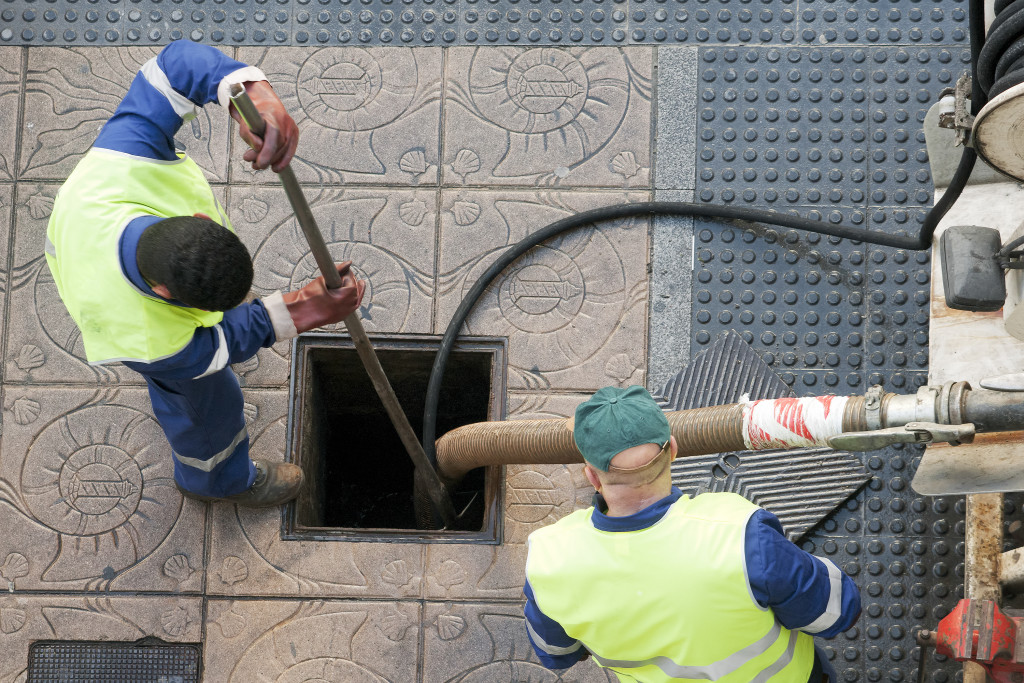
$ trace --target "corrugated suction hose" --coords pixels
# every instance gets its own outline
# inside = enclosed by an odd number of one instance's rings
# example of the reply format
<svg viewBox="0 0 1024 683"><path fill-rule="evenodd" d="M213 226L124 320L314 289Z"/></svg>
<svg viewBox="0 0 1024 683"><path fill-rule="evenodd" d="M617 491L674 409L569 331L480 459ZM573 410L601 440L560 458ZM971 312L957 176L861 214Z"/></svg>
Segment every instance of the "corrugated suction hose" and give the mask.
<svg viewBox="0 0 1024 683"><path fill-rule="evenodd" d="M475 423L449 431L436 441L438 469L446 483L455 484L468 472L476 467L512 464L565 464L582 462L582 458L574 443L572 433L572 418ZM679 457L684 457L749 449L751 429L770 434L772 421L766 423L744 416L752 404L730 404L665 413L672 433L677 440ZM819 442L836 433L864 429L864 398L856 397L841 398L845 403L832 428L823 427L808 440ZM804 399L781 399L759 402L770 407L774 413L785 414L786 406L795 406L791 414L798 415L803 427L803 412L795 409L822 403L820 398ZM810 434L812 429L798 430ZM823 397L833 401L839 397Z"/></svg>

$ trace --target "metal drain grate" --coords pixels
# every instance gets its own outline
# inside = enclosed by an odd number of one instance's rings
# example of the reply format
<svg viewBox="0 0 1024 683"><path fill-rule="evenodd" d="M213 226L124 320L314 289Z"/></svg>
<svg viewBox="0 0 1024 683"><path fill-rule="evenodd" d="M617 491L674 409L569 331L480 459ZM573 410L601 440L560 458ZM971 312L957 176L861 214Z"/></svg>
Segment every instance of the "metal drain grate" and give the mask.
<svg viewBox="0 0 1024 683"><path fill-rule="evenodd" d="M135 642L38 641L32 644L29 651L27 683L200 683L201 644L168 643L156 638L146 638Z"/></svg>

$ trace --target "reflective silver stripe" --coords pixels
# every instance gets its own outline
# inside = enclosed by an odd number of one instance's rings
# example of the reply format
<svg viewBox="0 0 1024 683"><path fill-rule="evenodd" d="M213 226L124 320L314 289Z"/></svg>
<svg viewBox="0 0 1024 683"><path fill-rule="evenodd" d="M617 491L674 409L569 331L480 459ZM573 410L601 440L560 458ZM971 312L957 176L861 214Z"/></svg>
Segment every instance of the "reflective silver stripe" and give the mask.
<svg viewBox="0 0 1024 683"><path fill-rule="evenodd" d="M594 659L603 666L618 668L639 668L652 665L656 666L666 675L674 678L716 680L733 673L741 667L767 651L778 640L782 627L777 620L771 630L763 637L726 658L704 666L688 666L680 665L667 657L661 656L642 661L618 660L605 659L593 652Z"/></svg>
<svg viewBox="0 0 1024 683"><path fill-rule="evenodd" d="M790 635L786 650L781 657L770 666L757 675L750 683L764 683L787 666L792 661L799 633L795 630L790 632Z"/></svg>
<svg viewBox="0 0 1024 683"><path fill-rule="evenodd" d="M830 590L828 602L825 611L814 621L799 630L812 634L821 632L833 626L841 616L842 606L841 600L842 596L842 575L840 570L830 559L815 557L814 559L822 562L827 567L830 584Z"/></svg>
<svg viewBox="0 0 1024 683"><path fill-rule="evenodd" d="M176 113L186 121L196 116L195 104L173 89L166 75L159 66L155 56L143 64L140 70L146 81L167 99Z"/></svg>
<svg viewBox="0 0 1024 683"><path fill-rule="evenodd" d="M55 258L56 258L56 251L55 246L48 237L45 238L44 249L45 253Z"/></svg>
<svg viewBox="0 0 1024 683"><path fill-rule="evenodd" d="M548 643L536 632L529 620L526 620L526 627L535 645L548 654L553 655L562 655L574 653L581 647L580 641L576 640L572 645L565 647L556 646Z"/></svg>
<svg viewBox="0 0 1024 683"><path fill-rule="evenodd" d="M212 471L212 469L232 455L235 449L247 436L247 431L244 427L235 437L230 445L207 460L183 456L173 451L174 458L184 465L206 472Z"/></svg>
<svg viewBox="0 0 1024 683"><path fill-rule="evenodd" d="M224 332L221 324L216 324L213 328L217 331L218 337L218 345L210 364L208 368L201 374L193 379L199 379L215 373L226 367L229 359L228 349Z"/></svg>

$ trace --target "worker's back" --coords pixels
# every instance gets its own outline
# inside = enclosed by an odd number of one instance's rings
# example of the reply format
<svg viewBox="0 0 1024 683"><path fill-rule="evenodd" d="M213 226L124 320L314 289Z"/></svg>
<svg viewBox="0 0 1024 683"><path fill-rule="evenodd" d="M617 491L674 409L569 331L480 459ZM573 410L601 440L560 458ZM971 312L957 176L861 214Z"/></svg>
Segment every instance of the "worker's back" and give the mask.
<svg viewBox="0 0 1024 683"><path fill-rule="evenodd" d="M735 494L707 494L691 498L683 495L655 525L632 531L601 531L591 521L592 510L580 511L531 535L527 578L542 612L559 623L568 635L584 643L599 663L646 683L695 679L725 683L759 681L806 683L813 665L813 639L807 634L782 628L771 611L759 606L750 593L744 563L744 533L747 521L758 508Z"/></svg>

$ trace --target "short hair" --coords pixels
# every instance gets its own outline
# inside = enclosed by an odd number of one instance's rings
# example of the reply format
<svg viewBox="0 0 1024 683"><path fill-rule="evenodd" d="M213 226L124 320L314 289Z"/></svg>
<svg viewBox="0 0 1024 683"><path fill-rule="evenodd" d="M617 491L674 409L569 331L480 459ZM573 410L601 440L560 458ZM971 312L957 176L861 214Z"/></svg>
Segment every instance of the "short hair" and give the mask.
<svg viewBox="0 0 1024 683"><path fill-rule="evenodd" d="M147 227L140 237L136 253L137 264L143 277L152 283L165 285L174 298L191 307L211 311L224 311L239 305L246 297L252 284L253 270L250 254L235 233L209 219L195 216L178 216L161 220Z"/></svg>

